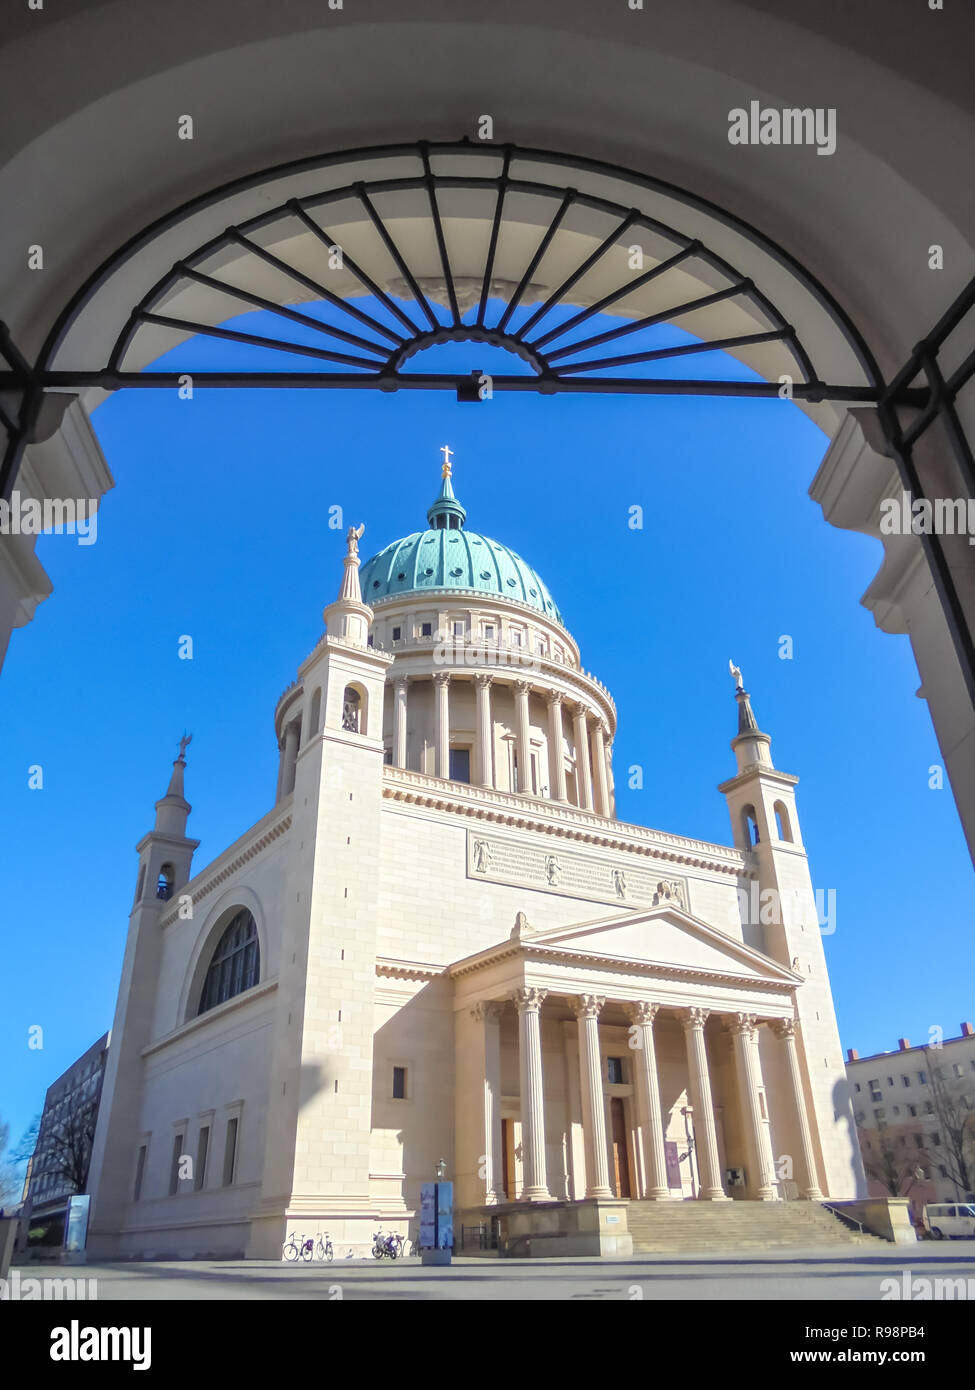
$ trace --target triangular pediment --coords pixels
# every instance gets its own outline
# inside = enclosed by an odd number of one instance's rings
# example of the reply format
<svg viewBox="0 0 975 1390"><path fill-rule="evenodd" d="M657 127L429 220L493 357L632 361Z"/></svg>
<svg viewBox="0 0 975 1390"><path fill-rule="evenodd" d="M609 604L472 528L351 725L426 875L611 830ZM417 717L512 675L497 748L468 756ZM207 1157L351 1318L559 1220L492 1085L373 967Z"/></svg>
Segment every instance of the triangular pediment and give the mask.
<svg viewBox="0 0 975 1390"><path fill-rule="evenodd" d="M619 913L589 922L522 934L521 943L526 949L541 948L546 952L559 951L568 956L597 956L644 964L655 963L723 977L736 976L742 979L796 986L796 975L771 958L673 906L662 906L644 911Z"/></svg>

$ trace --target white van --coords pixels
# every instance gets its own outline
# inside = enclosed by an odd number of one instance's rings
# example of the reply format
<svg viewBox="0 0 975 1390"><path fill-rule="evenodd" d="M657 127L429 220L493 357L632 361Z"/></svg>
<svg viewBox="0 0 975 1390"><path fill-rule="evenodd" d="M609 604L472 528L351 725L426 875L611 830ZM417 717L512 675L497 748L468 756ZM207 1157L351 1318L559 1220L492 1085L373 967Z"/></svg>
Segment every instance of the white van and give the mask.
<svg viewBox="0 0 975 1390"><path fill-rule="evenodd" d="M938 1239L957 1237L975 1237L975 1203L961 1203L959 1204L927 1204L924 1209L924 1222L934 1238Z"/></svg>

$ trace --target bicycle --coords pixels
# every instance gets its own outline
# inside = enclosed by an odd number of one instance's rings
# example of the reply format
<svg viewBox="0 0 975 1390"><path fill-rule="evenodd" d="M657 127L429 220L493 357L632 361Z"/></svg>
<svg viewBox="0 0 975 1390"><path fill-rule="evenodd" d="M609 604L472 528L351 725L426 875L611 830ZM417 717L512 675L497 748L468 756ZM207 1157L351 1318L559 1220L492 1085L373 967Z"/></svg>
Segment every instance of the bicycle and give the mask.
<svg viewBox="0 0 975 1390"><path fill-rule="evenodd" d="M318 1233L315 1245L315 1258L320 1261L324 1261L331 1262L334 1257L334 1252L332 1243L330 1238L330 1234L326 1232L323 1239L321 1233Z"/></svg>
<svg viewBox="0 0 975 1390"><path fill-rule="evenodd" d="M381 1229L374 1234L374 1243L372 1251L373 1257L377 1259L389 1258L395 1260L398 1254L396 1238L391 1235L384 1235Z"/></svg>
<svg viewBox="0 0 975 1390"><path fill-rule="evenodd" d="M303 1233L296 1238L293 1232L283 1247L282 1259L295 1263L300 1258L306 1262L312 1260L314 1253L314 1240L310 1237L306 1239Z"/></svg>

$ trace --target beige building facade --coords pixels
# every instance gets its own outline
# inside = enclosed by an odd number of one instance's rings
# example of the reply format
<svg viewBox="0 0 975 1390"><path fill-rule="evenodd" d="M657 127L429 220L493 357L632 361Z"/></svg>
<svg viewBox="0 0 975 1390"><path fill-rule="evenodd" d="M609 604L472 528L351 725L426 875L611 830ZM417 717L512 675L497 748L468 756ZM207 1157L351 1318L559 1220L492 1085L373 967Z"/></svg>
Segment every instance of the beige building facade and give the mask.
<svg viewBox="0 0 975 1390"><path fill-rule="evenodd" d="M558 1211L585 1202L851 1199L866 1191L793 777L776 769L737 671L736 773L724 783L734 843L717 845L616 820L613 756L617 711L606 685L589 673L545 583L519 555L467 526L447 465L425 527L359 564L360 529L349 532L339 597L325 608L326 631L280 699L274 720L281 758L275 805L207 867L194 866L182 747L153 829L138 843L139 868L92 1166L91 1251L122 1256L236 1254L276 1259L290 1234L329 1231L338 1254L368 1252L376 1228L415 1234L420 1188L443 1160L454 1184L459 1223L512 1203Z"/></svg>

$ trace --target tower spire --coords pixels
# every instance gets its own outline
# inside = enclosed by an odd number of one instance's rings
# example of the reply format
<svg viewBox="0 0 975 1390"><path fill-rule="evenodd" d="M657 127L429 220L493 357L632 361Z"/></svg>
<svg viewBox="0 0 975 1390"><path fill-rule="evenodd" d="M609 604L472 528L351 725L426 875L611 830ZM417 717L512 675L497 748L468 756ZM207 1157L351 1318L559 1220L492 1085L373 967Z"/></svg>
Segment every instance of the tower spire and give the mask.
<svg viewBox="0 0 975 1390"><path fill-rule="evenodd" d="M178 754L173 763L173 769L165 796L155 803L156 817L154 831L169 835L180 837L185 837L187 818L192 808L185 798L184 791L184 773L186 766L185 751L193 736L184 734L178 742Z"/></svg>
<svg viewBox="0 0 975 1390"><path fill-rule="evenodd" d="M373 619L373 610L363 601L359 577L359 564L358 543L364 531L364 524L356 528L350 526L346 534L347 550L344 559L343 575L337 599L323 609L323 616L329 635L358 646L367 646L369 629Z"/></svg>
<svg viewBox="0 0 975 1390"><path fill-rule="evenodd" d="M750 694L744 687L741 670L729 659L729 669L736 683L735 697L738 708L738 729L736 737L732 740L731 747L735 753L739 772L756 765L772 768L770 750L771 738L760 730L750 702Z"/></svg>
<svg viewBox="0 0 975 1390"><path fill-rule="evenodd" d="M452 485L452 461L450 456L453 451L446 445L441 447L441 452L444 456L441 472L442 482L440 493L427 512L428 523L432 529L462 529L466 516L466 510L455 496Z"/></svg>

